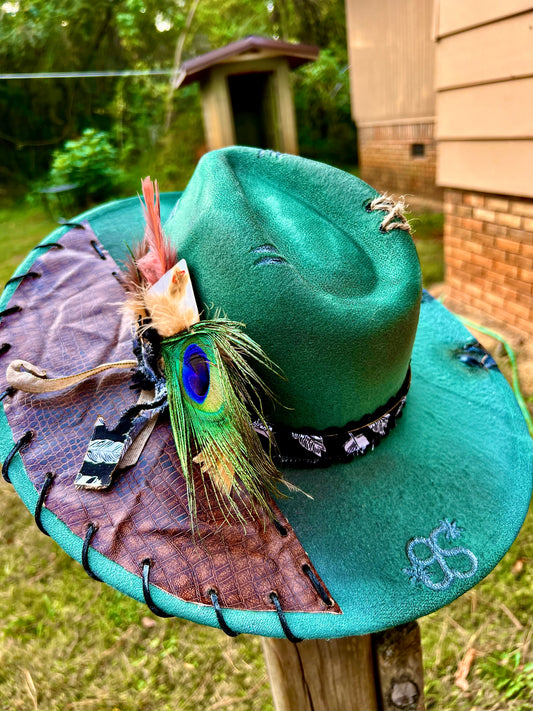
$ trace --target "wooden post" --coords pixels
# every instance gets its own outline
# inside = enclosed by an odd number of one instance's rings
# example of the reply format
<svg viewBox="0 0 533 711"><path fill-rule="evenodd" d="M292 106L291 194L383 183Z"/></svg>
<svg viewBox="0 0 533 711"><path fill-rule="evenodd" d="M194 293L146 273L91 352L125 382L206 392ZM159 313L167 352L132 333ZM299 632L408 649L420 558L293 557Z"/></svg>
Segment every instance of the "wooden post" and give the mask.
<svg viewBox="0 0 533 711"><path fill-rule="evenodd" d="M378 711L370 635L330 640L307 640L295 645L286 640L263 639L262 644L276 711Z"/></svg>
<svg viewBox="0 0 533 711"><path fill-rule="evenodd" d="M376 667L376 679L381 703L380 711L395 711L400 708L406 711L425 711L421 639L418 623L415 621L372 635L373 641L374 656Z"/></svg>
<svg viewBox="0 0 533 711"><path fill-rule="evenodd" d="M213 150L235 144L235 134L233 117L226 73L219 67L210 72L207 79L201 85L201 99L206 142L208 150Z"/></svg>
<svg viewBox="0 0 533 711"><path fill-rule="evenodd" d="M279 127L280 151L286 153L298 155L298 142L296 118L289 66L288 61L285 59L279 62L277 70L275 74L275 87L277 116Z"/></svg>
<svg viewBox="0 0 533 711"><path fill-rule="evenodd" d="M378 634L329 640L306 640L295 646L286 640L263 639L262 644L276 711L386 711L424 711L422 658L418 625L414 622Z"/></svg>

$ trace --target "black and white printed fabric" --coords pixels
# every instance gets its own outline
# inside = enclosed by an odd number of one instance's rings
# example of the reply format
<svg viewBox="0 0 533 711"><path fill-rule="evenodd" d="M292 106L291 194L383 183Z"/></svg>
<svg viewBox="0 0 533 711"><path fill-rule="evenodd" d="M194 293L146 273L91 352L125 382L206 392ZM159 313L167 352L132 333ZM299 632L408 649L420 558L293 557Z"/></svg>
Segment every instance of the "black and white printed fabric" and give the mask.
<svg viewBox="0 0 533 711"><path fill-rule="evenodd" d="M274 442L272 457L275 464L279 466L312 467L326 467L333 464L351 461L354 457L363 455L373 450L395 425L403 410L409 388L411 374L409 370L400 390L383 406L357 422L352 422L341 428L330 428L320 431L307 428L296 431L281 425L270 424L267 429L259 422L254 422L255 429L264 439L265 444L269 441Z"/></svg>
<svg viewBox="0 0 533 711"><path fill-rule="evenodd" d="M141 439L144 444L154 426L158 415L167 408L167 394L166 383L157 366L158 346L153 339L158 335L151 328L143 333L134 332L133 350L138 362L133 374L133 387L139 389L141 394L137 403L122 414L116 427L109 429L102 418L98 416L83 463L74 483L78 487L88 489L106 489L110 487L116 471L134 464L142 450Z"/></svg>

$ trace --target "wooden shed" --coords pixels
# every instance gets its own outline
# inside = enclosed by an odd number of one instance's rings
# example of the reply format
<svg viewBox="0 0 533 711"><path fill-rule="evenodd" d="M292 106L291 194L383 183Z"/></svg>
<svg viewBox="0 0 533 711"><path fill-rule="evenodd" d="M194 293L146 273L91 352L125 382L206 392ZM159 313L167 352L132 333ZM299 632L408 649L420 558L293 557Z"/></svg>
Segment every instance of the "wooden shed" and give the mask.
<svg viewBox="0 0 533 711"><path fill-rule="evenodd" d="M251 36L195 58L183 63L177 82L177 87L196 81L200 82L203 116L207 148L211 150L234 144L247 145L273 149L281 152L298 154L298 144L294 105L290 80L290 70L317 58L320 50L315 46L296 44L255 36Z"/></svg>

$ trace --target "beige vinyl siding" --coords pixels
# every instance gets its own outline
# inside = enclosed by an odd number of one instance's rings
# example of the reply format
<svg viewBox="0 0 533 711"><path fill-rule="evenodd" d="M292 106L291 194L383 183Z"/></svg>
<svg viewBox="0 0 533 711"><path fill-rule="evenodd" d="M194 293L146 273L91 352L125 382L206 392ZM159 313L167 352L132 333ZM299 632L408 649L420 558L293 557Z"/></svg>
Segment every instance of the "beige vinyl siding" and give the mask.
<svg viewBox="0 0 533 711"><path fill-rule="evenodd" d="M527 197L533 197L533 139L525 141L456 141L442 142L438 144L437 181L440 186L457 187L478 191Z"/></svg>
<svg viewBox="0 0 533 711"><path fill-rule="evenodd" d="M461 31L467 28L490 22L531 9L531 0L506 0L504 4L499 0L452 0L436 0L436 4L440 17L439 32L441 36L449 33Z"/></svg>
<svg viewBox="0 0 533 711"><path fill-rule="evenodd" d="M436 65L438 158L437 181L440 186L498 194L533 197L533 53L533 10L524 13L524 4L514 0L489 0L483 3L475 3L471 0L440 0Z"/></svg>
<svg viewBox="0 0 533 711"><path fill-rule="evenodd" d="M506 139L513 138L520 139L533 136L533 76L525 79L487 84L450 91L440 92L437 97L437 107L438 123L437 138L441 140L458 139Z"/></svg>
<svg viewBox="0 0 533 711"><path fill-rule="evenodd" d="M404 119L433 117L435 108L434 87L433 5L431 0L372 0L346 0L348 44L350 67L353 118L359 124L369 124L387 121L394 122Z"/></svg>
<svg viewBox="0 0 533 711"><path fill-rule="evenodd" d="M446 88L505 80L512 77L529 76L533 75L533 10L531 12L506 19L441 39L438 48L438 58L436 70L436 89L441 90ZM504 8L504 3L500 0L500 4Z"/></svg>

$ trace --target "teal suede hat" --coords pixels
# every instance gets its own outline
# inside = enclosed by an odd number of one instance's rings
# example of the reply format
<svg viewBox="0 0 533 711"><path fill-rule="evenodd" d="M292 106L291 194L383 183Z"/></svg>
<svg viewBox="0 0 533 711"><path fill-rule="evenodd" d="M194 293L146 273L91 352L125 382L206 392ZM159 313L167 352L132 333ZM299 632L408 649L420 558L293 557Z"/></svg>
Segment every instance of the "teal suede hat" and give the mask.
<svg viewBox="0 0 533 711"><path fill-rule="evenodd" d="M252 148L232 147L204 155L184 193L161 194L160 211L169 250L163 281L166 288L182 277L192 287L198 314L182 332L154 335L155 313L136 321L123 305L131 295L131 276L144 257L135 248L143 238L146 217L137 197L110 203L86 212L54 232L29 254L5 289L1 302L2 357L9 372L2 376L1 450L4 478L14 486L39 525L94 577L145 603L158 615L180 617L222 628L228 634L248 633L292 639L340 637L374 632L418 618L448 604L487 576L509 548L525 518L531 494L533 461L531 439L513 393L491 357L453 315L421 288L419 260L401 207L352 175L313 161ZM190 421L216 397L228 403L227 389L214 383L226 366L229 381L253 386L239 412L249 439L231 439L233 450L219 455L223 465L237 450L244 469L209 467L198 453L204 447L196 430L187 440ZM250 504L247 490L235 484L259 458L280 475L273 489L265 489L266 506ZM212 438L237 416L208 420ZM221 328L231 346L211 352ZM157 222L157 197L145 205L149 218ZM178 413L170 395L181 387L184 394ZM133 246L135 254L128 277L123 267ZM251 366L264 387L245 374ZM166 270L175 258L187 265Z"/></svg>

